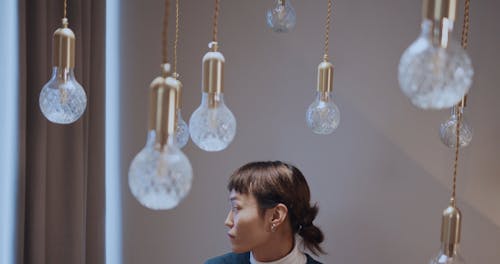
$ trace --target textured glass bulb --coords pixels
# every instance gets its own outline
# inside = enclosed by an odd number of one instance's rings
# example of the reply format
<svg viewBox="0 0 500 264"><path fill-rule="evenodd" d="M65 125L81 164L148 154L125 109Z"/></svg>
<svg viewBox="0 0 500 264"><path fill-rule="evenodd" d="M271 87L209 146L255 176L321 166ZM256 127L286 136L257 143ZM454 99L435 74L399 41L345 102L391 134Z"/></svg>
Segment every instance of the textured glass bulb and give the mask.
<svg viewBox="0 0 500 264"><path fill-rule="evenodd" d="M75 80L73 69L71 68L66 68L54 67L51 78L43 87L39 99L39 105L42 113L50 122L61 124L69 124L74 122L80 118L86 109L87 100L85 92L82 86Z"/></svg>
<svg viewBox="0 0 500 264"><path fill-rule="evenodd" d="M431 37L433 28L432 23L428 20L424 20L421 27L422 31L418 39L410 45L403 54L399 63L398 76L400 87L404 94L409 97L412 103L416 106L423 109L438 109L449 108L458 103L467 92L472 84L473 70L469 56L461 46L449 36L446 49L442 47L438 44L434 44Z"/></svg>
<svg viewBox="0 0 500 264"><path fill-rule="evenodd" d="M471 126L467 122L463 114L463 107L452 107L452 115L448 120L441 124L440 129L440 138L443 144L451 148L455 148L456 144L456 127L458 119L457 111L461 111L461 120L459 128L459 146L464 147L469 145L472 139L473 133Z"/></svg>
<svg viewBox="0 0 500 264"><path fill-rule="evenodd" d="M462 256L458 253L458 249L456 249L454 253L449 256L445 254L442 250L440 252L435 258L431 259L430 264L465 264L465 262Z"/></svg>
<svg viewBox="0 0 500 264"><path fill-rule="evenodd" d="M307 110L306 117L307 125L314 133L323 135L330 134L338 127L340 120L340 113L338 107L333 103L332 96L332 92L325 92L322 97L322 93L319 92L315 92L317 93L315 101L311 104Z"/></svg>
<svg viewBox="0 0 500 264"><path fill-rule="evenodd" d="M236 120L234 116L224 103L222 94L216 94L214 102L209 103L209 96L207 93L203 92L201 105L198 107L192 115L189 122L189 130L192 140L197 146L206 151L219 151L225 149L232 141L236 132Z"/></svg>
<svg viewBox="0 0 500 264"><path fill-rule="evenodd" d="M187 124L182 117L181 113L181 109L177 109L177 116L176 135L176 144L179 148L183 148L187 143L189 139L189 129Z"/></svg>
<svg viewBox="0 0 500 264"><path fill-rule="evenodd" d="M148 133L146 146L136 155L131 164L129 170L129 186L132 193L141 204L146 207L155 210L166 210L176 207L180 202L190 191L192 182L192 168L188 159L180 149L173 143L165 145L162 151L158 150L155 140L156 135L154 129Z"/></svg>
<svg viewBox="0 0 500 264"><path fill-rule="evenodd" d="M267 10L266 14L267 22L268 26L275 32L287 32L291 31L294 27L296 23L296 15L295 11L290 2L290 0L275 0L275 3L273 7Z"/></svg>

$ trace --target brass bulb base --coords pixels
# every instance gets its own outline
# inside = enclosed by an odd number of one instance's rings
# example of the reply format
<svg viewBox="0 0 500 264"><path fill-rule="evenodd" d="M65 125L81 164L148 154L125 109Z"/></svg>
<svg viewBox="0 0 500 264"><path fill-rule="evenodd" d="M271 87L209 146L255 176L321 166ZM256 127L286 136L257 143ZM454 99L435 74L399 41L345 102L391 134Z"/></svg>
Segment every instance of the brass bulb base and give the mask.
<svg viewBox="0 0 500 264"><path fill-rule="evenodd" d="M217 43L212 42L210 47L211 51L207 52L204 56L202 62L202 73L203 77L202 84L202 91L208 93L223 93L224 67L225 59L222 53L217 51Z"/></svg>
<svg viewBox="0 0 500 264"><path fill-rule="evenodd" d="M178 85L175 79L169 76L169 64L162 64L162 76L156 77L152 82L150 86L150 101L149 124L149 131L154 130L156 135L155 142L155 147L162 149L169 140L169 138L171 142L175 132L175 126L177 121L176 110L175 110L177 98Z"/></svg>
<svg viewBox="0 0 500 264"><path fill-rule="evenodd" d="M317 91L321 92L322 93L329 93L333 91L333 87L334 69L333 64L332 64L326 60L325 60L318 65L317 86Z"/></svg>
<svg viewBox="0 0 500 264"><path fill-rule="evenodd" d="M62 27L56 30L53 35L53 66L61 68L74 68L75 64L75 35L73 31L68 27L68 21L65 17L62 21Z"/></svg>
<svg viewBox="0 0 500 264"><path fill-rule="evenodd" d="M440 21L444 18L446 18L452 22L454 22L456 17L457 11L457 0L423 0L422 15L423 19L427 19L433 21Z"/></svg>
<svg viewBox="0 0 500 264"><path fill-rule="evenodd" d="M450 204L443 212L442 216L441 237L442 248L444 252L447 256L452 256L456 250L460 242L461 232L461 219L462 219L460 210L455 206L455 202L452 200Z"/></svg>
<svg viewBox="0 0 500 264"><path fill-rule="evenodd" d="M453 28L453 24L457 13L457 0L424 0L423 2L422 15L423 19L431 21L432 25L432 42L436 45L438 45L444 48L448 47L448 40L451 36L449 35Z"/></svg>

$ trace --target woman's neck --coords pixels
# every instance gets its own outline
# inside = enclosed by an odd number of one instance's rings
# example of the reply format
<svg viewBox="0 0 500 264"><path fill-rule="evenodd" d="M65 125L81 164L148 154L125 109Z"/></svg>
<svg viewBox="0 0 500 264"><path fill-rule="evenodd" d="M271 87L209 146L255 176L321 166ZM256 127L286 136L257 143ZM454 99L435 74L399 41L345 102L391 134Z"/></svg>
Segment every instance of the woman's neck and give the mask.
<svg viewBox="0 0 500 264"><path fill-rule="evenodd" d="M280 232L274 234L270 240L266 243L252 250L252 254L255 260L262 262L269 262L278 260L288 255L293 249L295 245L295 240L291 232Z"/></svg>

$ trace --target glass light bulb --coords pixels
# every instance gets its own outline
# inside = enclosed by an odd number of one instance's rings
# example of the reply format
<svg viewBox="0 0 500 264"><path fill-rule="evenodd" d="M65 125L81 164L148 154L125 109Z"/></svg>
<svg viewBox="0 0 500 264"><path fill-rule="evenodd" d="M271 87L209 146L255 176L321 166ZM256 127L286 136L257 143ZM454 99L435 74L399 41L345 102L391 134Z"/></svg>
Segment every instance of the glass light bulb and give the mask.
<svg viewBox="0 0 500 264"><path fill-rule="evenodd" d="M452 108L452 115L448 120L441 124L440 129L440 138L443 144L451 148L455 148L456 144L456 128L458 120L457 111L461 111L461 121L459 127L459 146L462 147L468 146L472 140L473 132L471 127L466 120L463 114L463 108L459 107L458 110L456 106Z"/></svg>
<svg viewBox="0 0 500 264"><path fill-rule="evenodd" d="M181 109L177 109L177 116L176 135L176 144L180 149L184 147L187 143L189 139L189 128L187 124L182 117L181 113Z"/></svg>
<svg viewBox="0 0 500 264"><path fill-rule="evenodd" d="M291 31L294 27L296 23L296 15L295 11L290 2L290 0L275 0L274 6L267 10L266 14L267 22L268 26L275 32L281 33L285 33Z"/></svg>
<svg viewBox="0 0 500 264"><path fill-rule="evenodd" d="M333 103L332 96L331 92L323 94L319 92L315 92L317 93L316 98L312 104L308 107L306 115L306 119L308 127L315 133L325 135L330 134L338 127L340 120L340 113L338 107Z"/></svg>
<svg viewBox="0 0 500 264"><path fill-rule="evenodd" d="M132 193L141 204L146 207L155 210L167 210L176 207L189 192L191 188L192 180L192 168L188 159L185 155L174 143L165 145L161 152L155 145L155 139L156 135L154 129L148 133L147 143L144 148L136 155L131 164L129 170L129 186Z"/></svg>
<svg viewBox="0 0 500 264"><path fill-rule="evenodd" d="M419 38L408 47L403 54L399 63L398 76L400 87L404 94L409 97L412 103L416 106L423 109L438 109L449 108L458 103L467 92L472 84L473 70L470 59L464 49L450 35L448 40L448 46L444 48L437 44L434 44L431 38L433 29L432 24L428 19L423 21Z"/></svg>
<svg viewBox="0 0 500 264"><path fill-rule="evenodd" d="M207 93L203 92L201 105L198 107L192 115L189 122L189 130L192 140L197 146L206 151L219 151L225 149L232 141L236 132L236 120L234 116L224 103L223 96L222 94L217 94L215 100L214 105L209 106L209 96Z"/></svg>
<svg viewBox="0 0 500 264"><path fill-rule="evenodd" d="M465 264L465 262L462 256L459 253L457 248L452 255L453 256L449 256L444 253L442 249L437 256L435 258L431 259L430 264Z"/></svg>
<svg viewBox="0 0 500 264"><path fill-rule="evenodd" d="M51 78L43 87L39 99L39 105L42 113L50 122L61 124L69 124L74 122L80 118L86 109L87 99L85 92L82 86L76 81L73 69L54 67Z"/></svg>

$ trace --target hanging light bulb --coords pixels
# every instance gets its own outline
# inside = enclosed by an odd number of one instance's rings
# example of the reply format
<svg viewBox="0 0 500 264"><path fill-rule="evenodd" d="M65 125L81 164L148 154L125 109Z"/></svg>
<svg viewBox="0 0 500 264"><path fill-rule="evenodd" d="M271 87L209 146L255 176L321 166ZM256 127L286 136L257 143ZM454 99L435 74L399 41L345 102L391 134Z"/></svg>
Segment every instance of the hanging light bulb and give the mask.
<svg viewBox="0 0 500 264"><path fill-rule="evenodd" d="M210 51L205 54L202 61L202 96L201 105L192 113L189 123L189 132L194 143L200 148L206 151L220 151L226 148L233 141L236 131L236 120L233 114L225 104L223 96L223 74L225 59L222 53L218 51L217 34L217 26L219 11L219 0L215 0L215 9L213 21L213 41L209 43L209 47Z"/></svg>
<svg viewBox="0 0 500 264"><path fill-rule="evenodd" d="M472 139L473 133L472 127L468 124L464 116L464 110L466 103L465 96L464 99L460 104L453 107L451 111L451 117L446 121L440 125L440 138L443 144L450 148L455 148L456 138L456 128L458 122L459 124L459 146L464 147L469 145ZM457 121L460 119L460 122Z"/></svg>
<svg viewBox="0 0 500 264"><path fill-rule="evenodd" d="M328 0L328 5L327 20L326 24L325 41L323 60L318 66L317 85L316 97L313 103L307 108L306 117L307 125L314 133L323 135L330 134L338 127L340 120L340 113L338 108L333 101L333 86L334 68L333 64L328 61L329 31L330 29L330 19L332 11L332 1Z"/></svg>
<svg viewBox="0 0 500 264"><path fill-rule="evenodd" d="M86 109L87 100L85 92L83 88L77 81L74 74L75 56L75 36L72 30L68 26L68 21L65 14L62 20L62 28L58 28L54 33L53 38L53 66L52 75L49 81L43 87L39 99L39 105L42 113L49 121L59 124L69 124L74 122L80 118Z"/></svg>
<svg viewBox="0 0 500 264"><path fill-rule="evenodd" d="M175 137L176 111L177 92L179 88L179 82L174 78L168 76L169 70L169 65L164 63L162 76L154 79L150 87L151 94L150 99L151 104L150 109L149 129L145 147L137 154L130 165L129 174L129 186L132 193L137 200L145 207L155 210L167 210L176 207L189 192L191 188L192 178L192 167L186 155L177 147Z"/></svg>
<svg viewBox="0 0 500 264"><path fill-rule="evenodd" d="M329 62L325 60L318 65L318 81L316 94L316 98L312 104L309 107L307 111L306 118L308 127L316 134L324 134L322 135L330 134L338 127L340 120L340 113L338 107L334 104L332 95L333 85L333 65Z"/></svg>
<svg viewBox="0 0 500 264"><path fill-rule="evenodd" d="M167 62L167 36L169 5L169 0L165 0L165 13L163 19L163 54L162 75L154 79L150 86L150 105L148 134L145 147L134 157L129 169L129 186L133 195L143 206L155 210L167 210L175 207L184 199L191 189L192 179L192 167L187 157L178 147L176 138L177 122L178 94L181 88L181 83L177 79L177 75L170 77L170 66Z"/></svg>
<svg viewBox="0 0 500 264"><path fill-rule="evenodd" d="M189 139L189 128L187 124L182 117L181 110L181 103L182 83L178 79L179 75L175 73L171 75L173 76L167 78L172 78L171 82L175 82L177 87L178 87L177 93L176 106L176 112L177 118L175 138L176 138L176 144L179 148L183 148L187 143Z"/></svg>
<svg viewBox="0 0 500 264"><path fill-rule="evenodd" d="M281 33L285 33L291 31L295 27L296 21L296 14L294 9L289 0L274 0L274 6L267 10L266 15L267 25L275 32Z"/></svg>
<svg viewBox="0 0 500 264"><path fill-rule="evenodd" d="M456 207L453 198L450 204L443 212L442 218L441 237L441 247L439 252L437 256L430 260L430 264L465 264L465 262L459 251L459 247L461 232L461 214L460 210Z"/></svg>
<svg viewBox="0 0 500 264"><path fill-rule="evenodd" d="M412 103L416 106L423 109L438 109L449 108L458 103L468 91L472 83L473 71L470 59L464 49L453 39L451 34L456 13L457 0L423 0L423 21L421 25L421 33L417 40L410 45L403 54L399 63L398 76L400 87L404 94L409 97Z"/></svg>
<svg viewBox="0 0 500 264"><path fill-rule="evenodd" d="M219 151L225 149L232 141L236 132L236 119L224 102L223 93L223 68L225 60L223 54L217 51L217 43L212 41L209 45L211 51L207 52L203 58L203 83L201 104L192 115L189 122L189 129L192 140L197 146L206 151Z"/></svg>

